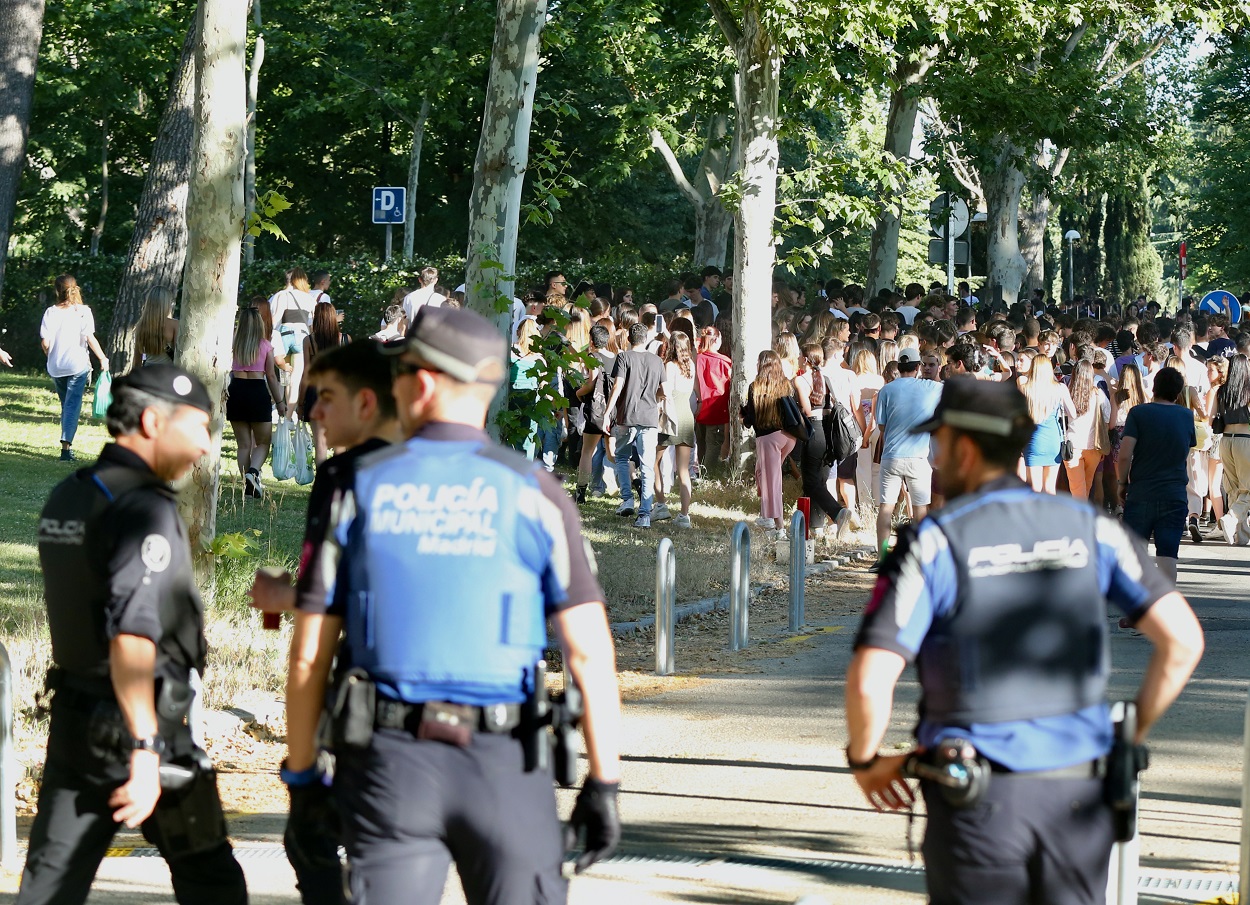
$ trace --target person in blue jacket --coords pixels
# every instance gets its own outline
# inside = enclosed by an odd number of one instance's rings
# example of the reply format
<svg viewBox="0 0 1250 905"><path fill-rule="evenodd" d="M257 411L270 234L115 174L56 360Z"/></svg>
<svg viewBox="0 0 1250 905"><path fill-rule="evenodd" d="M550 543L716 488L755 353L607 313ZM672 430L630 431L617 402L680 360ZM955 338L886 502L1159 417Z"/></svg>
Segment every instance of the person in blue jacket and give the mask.
<svg viewBox="0 0 1250 905"><path fill-rule="evenodd" d="M288 753L281 776L293 790L328 781L318 762L317 730L335 651L351 667L339 688L352 702L353 728L340 727L332 787L341 812L353 905L399 902L438 905L449 866L455 861L470 905L529 905L567 900L561 869L566 835L558 820L551 771L525 755L533 721L526 706L541 681L548 622L553 625L567 670L583 692L589 769L572 814L569 835L586 831L578 871L611 854L619 840L619 701L612 640L591 554L572 500L542 467L493 442L483 429L491 402L507 372L508 344L491 323L469 310L426 306L418 312L405 338L392 344L394 401L407 441L359 458L352 488L340 496L321 567L331 579L322 613L303 605L295 617L287 691Z"/></svg>

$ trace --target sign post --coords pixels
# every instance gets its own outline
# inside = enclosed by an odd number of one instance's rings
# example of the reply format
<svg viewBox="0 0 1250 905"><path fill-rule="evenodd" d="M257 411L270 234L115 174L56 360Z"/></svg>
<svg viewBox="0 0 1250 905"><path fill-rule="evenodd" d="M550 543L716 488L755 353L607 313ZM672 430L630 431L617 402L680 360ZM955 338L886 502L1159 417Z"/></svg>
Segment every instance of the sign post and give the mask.
<svg viewBox="0 0 1250 905"><path fill-rule="evenodd" d="M948 192L942 192L930 205L930 221L932 233L940 239L944 239L944 262L947 267L947 283L948 293L953 296L955 292L954 269L957 255L956 240L964 235L970 223L970 215L967 203ZM934 261L931 242L930 263L943 263L943 261Z"/></svg>
<svg viewBox="0 0 1250 905"><path fill-rule="evenodd" d="M1184 282L1187 276L1187 246L1186 242L1182 240L1179 245L1178 262L1179 266L1178 273L1178 312L1183 308L1184 300Z"/></svg>
<svg viewBox="0 0 1250 905"><path fill-rule="evenodd" d="M372 223L385 225L385 260L390 261L392 253L392 226L405 223L406 201L406 189L402 187L374 187L372 195Z"/></svg>

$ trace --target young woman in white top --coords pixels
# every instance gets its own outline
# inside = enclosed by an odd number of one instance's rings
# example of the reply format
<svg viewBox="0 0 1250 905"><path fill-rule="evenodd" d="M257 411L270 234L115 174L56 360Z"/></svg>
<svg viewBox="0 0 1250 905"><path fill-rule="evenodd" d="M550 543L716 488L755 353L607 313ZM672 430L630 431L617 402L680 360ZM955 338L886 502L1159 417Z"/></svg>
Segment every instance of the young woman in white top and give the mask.
<svg viewBox="0 0 1250 905"><path fill-rule="evenodd" d="M674 472L679 490L681 514L674 519L674 527L691 528L689 512L692 494L690 472L691 453L695 443L695 418L698 401L698 388L695 376L695 355L690 337L683 329L670 332L665 358L664 371L661 432L669 435L669 444L674 450ZM659 504L663 502L657 493Z"/></svg>
<svg viewBox="0 0 1250 905"><path fill-rule="evenodd" d="M289 409L295 411L304 364L303 341L309 332L316 301L305 272L297 267L287 272L287 284L284 289L270 297L269 302L273 325L273 333L270 338L276 357L284 357L290 364L287 388L285 396Z"/></svg>
<svg viewBox="0 0 1250 905"><path fill-rule="evenodd" d="M61 461L71 461L75 459L72 449L80 415L83 396L91 374L90 352L96 355L101 371L108 371L108 360L94 335L95 325L91 309L83 303L80 289L73 275L61 274L55 281L56 303L45 310L40 327L41 345L48 357L47 369L54 382L61 406Z"/></svg>
<svg viewBox="0 0 1250 905"><path fill-rule="evenodd" d="M1097 447L1099 421L1108 428L1112 412L1110 400L1096 384L1093 365L1090 361L1082 360L1075 365L1069 387L1069 391L1076 414L1069 424L1069 434L1076 456L1072 461L1063 463L1068 477L1071 496L1082 499L1090 499L1098 466L1104 455Z"/></svg>

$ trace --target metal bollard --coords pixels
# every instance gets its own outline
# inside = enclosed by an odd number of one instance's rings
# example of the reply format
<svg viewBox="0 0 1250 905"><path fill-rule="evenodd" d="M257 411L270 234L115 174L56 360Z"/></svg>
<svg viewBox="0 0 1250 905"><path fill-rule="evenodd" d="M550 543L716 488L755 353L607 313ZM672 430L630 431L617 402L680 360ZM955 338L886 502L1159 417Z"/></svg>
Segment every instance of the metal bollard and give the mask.
<svg viewBox="0 0 1250 905"><path fill-rule="evenodd" d="M0 643L0 864L11 870L16 868L18 857L16 819L16 760L14 752L13 676L10 658L4 646Z"/></svg>
<svg viewBox="0 0 1250 905"><path fill-rule="evenodd" d="M675 672L675 622L676 566L675 553L671 539L666 537L660 541L657 551L655 613L655 673L659 676L672 676Z"/></svg>
<svg viewBox="0 0 1250 905"><path fill-rule="evenodd" d="M792 517L790 527L790 569L789 632L799 632L805 620L806 531L806 519L803 511L797 509Z"/></svg>
<svg viewBox="0 0 1250 905"><path fill-rule="evenodd" d="M736 651L745 648L748 644L748 628L750 581L750 534L748 525L744 522L738 522L733 529L731 544L730 606L730 649Z"/></svg>

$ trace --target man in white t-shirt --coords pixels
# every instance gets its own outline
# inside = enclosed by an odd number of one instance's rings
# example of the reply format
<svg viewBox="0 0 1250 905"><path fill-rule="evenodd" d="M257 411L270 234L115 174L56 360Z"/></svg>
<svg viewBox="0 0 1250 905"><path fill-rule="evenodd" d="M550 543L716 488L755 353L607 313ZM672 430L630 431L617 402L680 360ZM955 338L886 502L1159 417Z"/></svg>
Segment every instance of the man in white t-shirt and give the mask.
<svg viewBox="0 0 1250 905"><path fill-rule="evenodd" d="M315 304L325 303L333 304L331 297L327 294L331 281L331 273L324 271L315 271L310 278L310 292L313 298Z"/></svg>
<svg viewBox="0 0 1250 905"><path fill-rule="evenodd" d="M915 319L921 312L919 304L924 294L924 287L918 283L910 283L904 289L904 302L895 309L909 327L913 326Z"/></svg>
<svg viewBox="0 0 1250 905"><path fill-rule="evenodd" d="M403 309L409 324L414 321L417 311L424 306L441 307L446 298L437 292L436 287L439 273L436 268L429 266L420 271L420 287L407 295L403 300Z"/></svg>
<svg viewBox="0 0 1250 905"><path fill-rule="evenodd" d="M1194 343L1194 332L1192 326L1185 324L1180 324L1173 329L1171 336L1173 351L1184 363L1185 382L1187 386L1195 387L1198 391L1201 405L1211 387L1205 363L1200 361L1191 354Z"/></svg>

